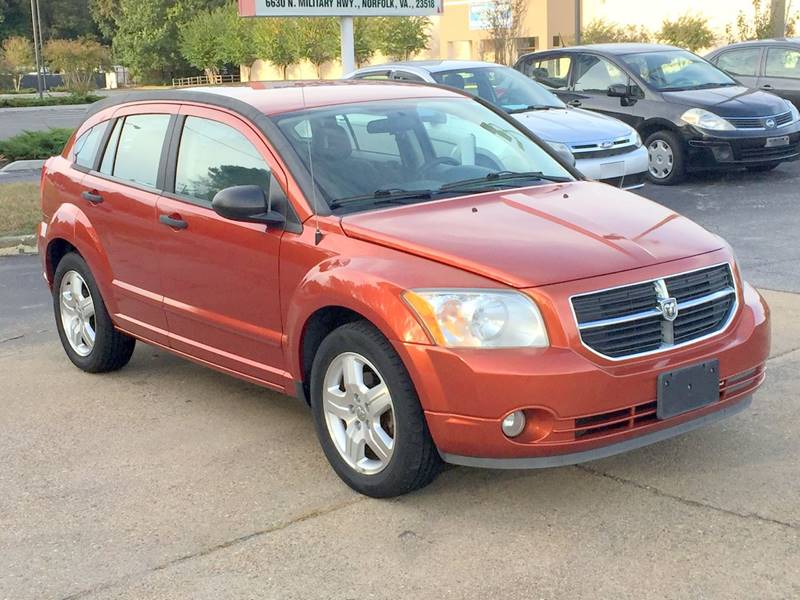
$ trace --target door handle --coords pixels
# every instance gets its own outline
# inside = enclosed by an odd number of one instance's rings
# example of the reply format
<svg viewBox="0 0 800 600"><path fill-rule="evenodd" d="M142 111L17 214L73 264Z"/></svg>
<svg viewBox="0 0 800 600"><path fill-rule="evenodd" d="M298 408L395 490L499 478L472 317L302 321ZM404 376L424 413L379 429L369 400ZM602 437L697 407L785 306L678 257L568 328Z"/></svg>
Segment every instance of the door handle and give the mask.
<svg viewBox="0 0 800 600"><path fill-rule="evenodd" d="M774 88L773 87L771 84L764 84L760 87L763 89L769 90Z"/></svg>
<svg viewBox="0 0 800 600"><path fill-rule="evenodd" d="M188 227L188 223L178 216L179 217L172 217L168 215L159 215L159 222L172 228L177 229L185 229Z"/></svg>
<svg viewBox="0 0 800 600"><path fill-rule="evenodd" d="M570 106L575 107L579 107L582 105L581 101L577 99L573 99L566 103Z"/></svg>
<svg viewBox="0 0 800 600"><path fill-rule="evenodd" d="M103 200L102 196L96 192L88 191L83 191L81 194L82 198L94 204L100 204Z"/></svg>

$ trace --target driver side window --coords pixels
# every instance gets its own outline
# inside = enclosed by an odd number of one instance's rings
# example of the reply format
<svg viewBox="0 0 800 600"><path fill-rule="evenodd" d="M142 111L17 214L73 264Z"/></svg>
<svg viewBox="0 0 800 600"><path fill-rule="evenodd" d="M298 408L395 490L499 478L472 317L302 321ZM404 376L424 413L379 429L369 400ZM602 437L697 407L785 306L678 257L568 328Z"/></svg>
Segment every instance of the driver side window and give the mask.
<svg viewBox="0 0 800 600"><path fill-rule="evenodd" d="M586 92L606 93L610 86L616 84L628 85L628 76L620 68L603 58L591 55L581 55L576 62L574 90Z"/></svg>

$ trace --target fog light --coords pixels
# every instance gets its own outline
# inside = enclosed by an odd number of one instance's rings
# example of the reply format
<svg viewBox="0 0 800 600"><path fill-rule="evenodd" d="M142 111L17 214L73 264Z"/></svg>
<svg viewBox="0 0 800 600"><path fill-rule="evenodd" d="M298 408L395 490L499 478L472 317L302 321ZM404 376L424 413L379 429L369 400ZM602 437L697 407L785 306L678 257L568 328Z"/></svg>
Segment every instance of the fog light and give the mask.
<svg viewBox="0 0 800 600"><path fill-rule="evenodd" d="M515 437L522 433L526 423L526 419L524 413L518 410L511 413L503 419L501 427L504 434L508 437Z"/></svg>

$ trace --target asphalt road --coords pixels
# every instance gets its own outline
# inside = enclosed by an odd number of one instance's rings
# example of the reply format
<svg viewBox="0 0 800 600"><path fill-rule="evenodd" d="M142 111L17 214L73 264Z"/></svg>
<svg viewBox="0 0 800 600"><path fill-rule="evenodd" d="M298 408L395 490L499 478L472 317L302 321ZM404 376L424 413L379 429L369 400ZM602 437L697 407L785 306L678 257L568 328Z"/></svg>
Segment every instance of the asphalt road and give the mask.
<svg viewBox="0 0 800 600"><path fill-rule="evenodd" d="M92 376L72 368L58 344L37 257L0 258L0 557L0 599L318 598L800 598L800 440L795 429L800 416L800 294L764 291L772 308L774 340L767 381L747 412L719 424L628 454L580 466L538 471L504 472L451 468L424 491L384 502L357 496L337 480L318 447L307 409L298 402L195 365L140 343L130 365L114 375ZM800 292L800 274L791 261L799 258L796 166L786 166L767 176L737 176L693 181L679 188L648 188L643 192L697 220L732 241L747 276L761 287Z"/></svg>
<svg viewBox="0 0 800 600"><path fill-rule="evenodd" d="M13 136L27 130L32 131L45 130L51 128L75 128L82 122L88 105L71 105L66 106L7 108L0 109L0 140Z"/></svg>

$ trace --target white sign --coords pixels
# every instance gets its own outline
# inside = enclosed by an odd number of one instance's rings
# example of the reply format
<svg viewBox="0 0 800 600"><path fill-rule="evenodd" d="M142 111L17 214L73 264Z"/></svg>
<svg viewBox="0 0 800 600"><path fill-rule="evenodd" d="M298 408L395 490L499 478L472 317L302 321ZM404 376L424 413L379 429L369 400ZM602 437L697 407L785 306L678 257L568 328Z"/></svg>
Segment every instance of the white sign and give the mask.
<svg viewBox="0 0 800 600"><path fill-rule="evenodd" d="M442 14L442 0L239 0L239 15L245 17L313 16L421 16Z"/></svg>

